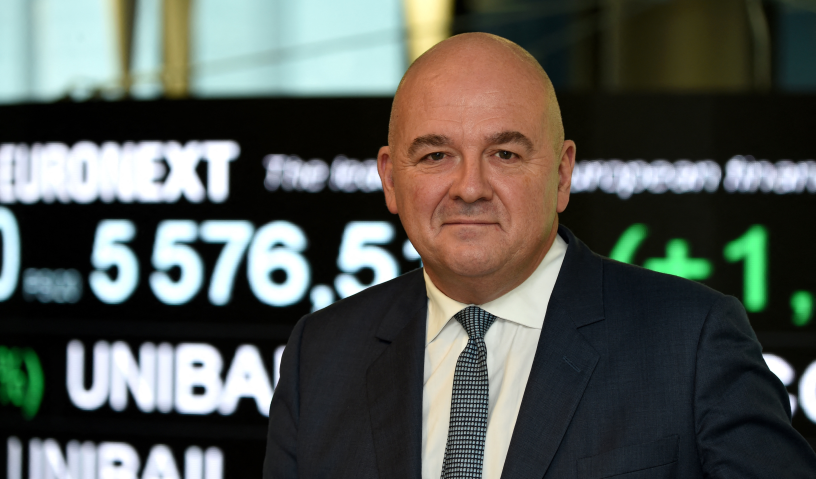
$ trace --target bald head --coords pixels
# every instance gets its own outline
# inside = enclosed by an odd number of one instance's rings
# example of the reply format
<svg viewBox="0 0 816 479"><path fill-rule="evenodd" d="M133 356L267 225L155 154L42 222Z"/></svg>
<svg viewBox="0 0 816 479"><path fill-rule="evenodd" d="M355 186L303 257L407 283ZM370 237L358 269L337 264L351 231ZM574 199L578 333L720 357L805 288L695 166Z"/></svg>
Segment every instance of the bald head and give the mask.
<svg viewBox="0 0 816 479"><path fill-rule="evenodd" d="M482 76L493 76L497 73L506 74L507 81L498 87L520 91L541 106L541 120L557 157L564 141L564 133L560 110L552 84L548 76L536 59L520 46L506 39L488 33L466 33L449 38L437 44L422 55L408 68L399 85L393 101L389 126L388 144L395 147L399 122L406 106L414 101L417 95L421 95L427 90L446 82L450 88L450 81L444 82L452 76L467 79Z"/></svg>

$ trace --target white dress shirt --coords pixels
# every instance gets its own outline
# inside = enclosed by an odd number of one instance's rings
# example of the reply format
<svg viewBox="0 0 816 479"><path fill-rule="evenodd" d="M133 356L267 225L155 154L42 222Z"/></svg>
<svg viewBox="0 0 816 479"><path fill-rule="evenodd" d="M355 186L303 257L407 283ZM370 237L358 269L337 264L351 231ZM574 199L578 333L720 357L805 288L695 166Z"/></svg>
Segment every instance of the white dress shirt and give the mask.
<svg viewBox="0 0 816 479"><path fill-rule="evenodd" d="M554 243L532 275L516 288L497 299L479 306L498 318L485 335L489 381L489 401L483 472L483 479L499 479L502 471L522 399L532 366L548 304L567 249L567 244L557 234ZM448 433L453 381L456 363L468 340L467 332L452 316L468 306L444 295L424 273L428 302L428 308L424 370L422 444L422 479L440 479Z"/></svg>

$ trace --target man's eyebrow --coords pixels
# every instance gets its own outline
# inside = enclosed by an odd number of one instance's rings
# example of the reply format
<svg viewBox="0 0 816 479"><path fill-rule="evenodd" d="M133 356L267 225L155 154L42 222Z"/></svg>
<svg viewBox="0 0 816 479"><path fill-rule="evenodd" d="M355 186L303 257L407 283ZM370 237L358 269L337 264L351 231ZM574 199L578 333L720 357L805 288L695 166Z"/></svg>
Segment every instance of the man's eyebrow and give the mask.
<svg viewBox="0 0 816 479"><path fill-rule="evenodd" d="M419 148L426 146L433 146L438 147L450 144L450 139L444 135L428 134L415 138L408 149L408 155L409 157L414 155Z"/></svg>
<svg viewBox="0 0 816 479"><path fill-rule="evenodd" d="M525 148L528 152L534 149L532 141L523 134L517 131L504 131L487 136L486 141L491 144L502 144L515 143L520 145Z"/></svg>

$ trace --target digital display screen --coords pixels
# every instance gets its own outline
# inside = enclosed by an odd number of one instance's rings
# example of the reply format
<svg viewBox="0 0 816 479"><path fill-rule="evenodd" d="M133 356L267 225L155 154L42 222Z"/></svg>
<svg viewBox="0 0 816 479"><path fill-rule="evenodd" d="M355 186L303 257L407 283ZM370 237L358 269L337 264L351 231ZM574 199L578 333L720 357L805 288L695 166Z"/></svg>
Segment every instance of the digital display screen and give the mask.
<svg viewBox="0 0 816 479"><path fill-rule="evenodd" d="M267 416L283 347L294 324L301 316L422 265L400 224L386 209L374 157L386 141L390 98L128 102L7 106L0 108L0 320L0 462L8 479L216 479L260 476L267 430ZM600 255L704 283L741 300L764 348L768 364L789 390L795 428L816 445L816 336L813 324L816 256L811 252L816 194L816 151L808 136L816 127L816 97L755 97L563 96L561 100L567 137L577 141L578 153L570 203L559 219Z"/></svg>

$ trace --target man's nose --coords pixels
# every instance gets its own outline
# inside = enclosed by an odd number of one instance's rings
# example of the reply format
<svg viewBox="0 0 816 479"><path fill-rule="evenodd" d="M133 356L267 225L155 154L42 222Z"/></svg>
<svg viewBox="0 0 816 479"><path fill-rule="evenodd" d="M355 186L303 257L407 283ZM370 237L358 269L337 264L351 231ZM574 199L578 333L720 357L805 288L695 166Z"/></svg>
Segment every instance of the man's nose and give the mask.
<svg viewBox="0 0 816 479"><path fill-rule="evenodd" d="M472 155L465 155L457 167L455 178L448 193L452 199L458 199L468 203L472 203L481 200L491 201L493 194L493 190L489 180L489 172L485 160L479 155L474 154Z"/></svg>

